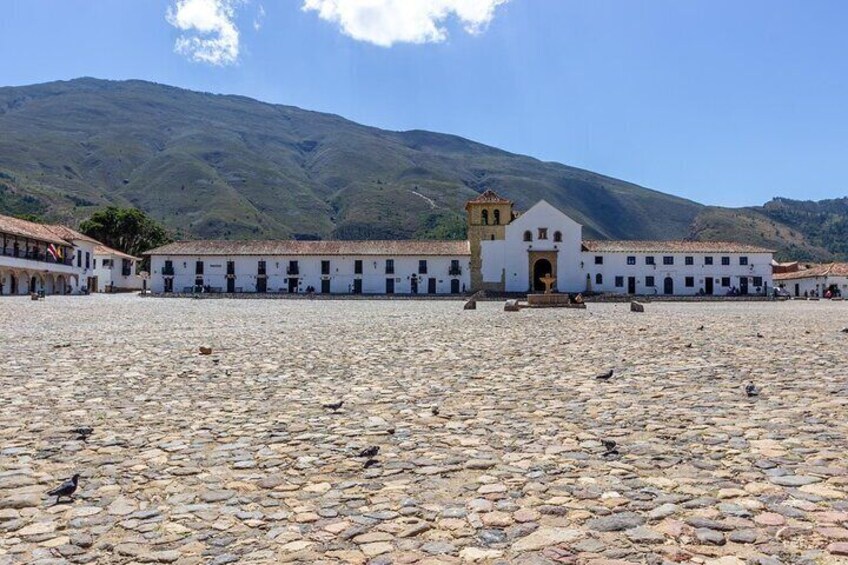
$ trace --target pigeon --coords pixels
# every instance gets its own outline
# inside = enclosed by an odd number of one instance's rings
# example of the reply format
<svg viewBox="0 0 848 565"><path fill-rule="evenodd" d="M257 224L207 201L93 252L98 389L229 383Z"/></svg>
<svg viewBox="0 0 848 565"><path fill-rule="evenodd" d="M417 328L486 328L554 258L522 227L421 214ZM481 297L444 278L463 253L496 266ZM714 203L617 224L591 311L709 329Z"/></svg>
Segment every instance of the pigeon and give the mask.
<svg viewBox="0 0 848 565"><path fill-rule="evenodd" d="M757 338L763 338L764 336L760 333L758 332L756 335Z"/></svg>
<svg viewBox="0 0 848 565"><path fill-rule="evenodd" d="M369 458L362 466L366 469L376 465L379 465L379 461L377 459Z"/></svg>
<svg viewBox="0 0 848 565"><path fill-rule="evenodd" d="M338 411L343 405L345 401L339 401L335 403L323 404L323 407L327 409L331 410L334 412Z"/></svg>
<svg viewBox="0 0 848 565"><path fill-rule="evenodd" d="M841 333L848 333L848 327L841 329Z"/></svg>
<svg viewBox="0 0 848 565"><path fill-rule="evenodd" d="M72 498L73 493L77 490L80 474L74 474L71 478L65 481L58 487L46 493L50 496L57 496L56 503L57 505L62 497Z"/></svg>
<svg viewBox="0 0 848 565"><path fill-rule="evenodd" d="M759 395L759 391L753 382L750 382L745 388L746 395L749 397L754 397Z"/></svg>
<svg viewBox="0 0 848 565"><path fill-rule="evenodd" d="M595 379L605 381L611 379L614 373L614 369L610 369L610 370L602 374L596 376Z"/></svg>
<svg viewBox="0 0 848 565"><path fill-rule="evenodd" d="M93 428L88 426L81 426L71 430L71 433L77 434L77 439L86 442L88 438L93 432Z"/></svg>
<svg viewBox="0 0 848 565"><path fill-rule="evenodd" d="M396 431L397 430L393 427L389 427L391 428L387 428L386 432L390 435L394 435Z"/></svg>
<svg viewBox="0 0 848 565"><path fill-rule="evenodd" d="M689 343L684 347L688 348L692 348L693 344L691 343Z"/></svg>
<svg viewBox="0 0 848 565"><path fill-rule="evenodd" d="M606 439L601 439L603 440L600 440L604 447L607 451L612 451L616 449L616 445L617 445L615 441Z"/></svg>
<svg viewBox="0 0 848 565"><path fill-rule="evenodd" d="M704 331L705 327L706 326L703 325L699 326L698 331Z"/></svg>
<svg viewBox="0 0 848 565"><path fill-rule="evenodd" d="M434 406L431 408L431 412L433 416L438 416L440 412L440 410L438 406Z"/></svg>
<svg viewBox="0 0 848 565"><path fill-rule="evenodd" d="M613 449L609 450L601 455L605 458L611 458L616 457L620 455L619 451L617 449L613 448Z"/></svg>
<svg viewBox="0 0 848 565"><path fill-rule="evenodd" d="M359 457L366 458L372 458L376 456L380 450L379 446L371 446L364 449L360 452Z"/></svg>

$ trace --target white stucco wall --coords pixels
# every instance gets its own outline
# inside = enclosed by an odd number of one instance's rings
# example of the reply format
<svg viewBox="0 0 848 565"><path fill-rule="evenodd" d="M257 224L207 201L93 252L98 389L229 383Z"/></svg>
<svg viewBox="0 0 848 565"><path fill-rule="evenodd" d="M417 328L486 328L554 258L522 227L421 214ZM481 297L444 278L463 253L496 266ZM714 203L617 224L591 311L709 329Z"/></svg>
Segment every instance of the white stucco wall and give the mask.
<svg viewBox="0 0 848 565"><path fill-rule="evenodd" d="M142 287L142 279L136 273L138 262L134 260L130 260L130 275L127 276L123 275L123 256L112 254L95 254L96 268L94 270L95 274L98 278L98 290L103 293L111 285L120 290L140 290ZM111 260L111 266L104 266L104 260Z"/></svg>
<svg viewBox="0 0 848 565"><path fill-rule="evenodd" d="M772 288L771 253L701 253L687 252L681 253L583 252L580 257L583 264L582 290L586 290L586 276L590 277L592 290L596 292L628 293L628 279L633 276L636 280L636 294L664 294L664 280L670 276L673 282L673 295L695 295L702 289L707 290L706 279L712 278L714 282L713 295L725 295L732 287L741 288L741 278L748 278L748 294L756 294L754 277L760 277L762 284L759 291ZM673 265L663 264L666 256L673 257ZM627 265L628 256L636 257L635 265ZM595 264L595 256L603 256L603 265ZM686 277L693 277L693 286L686 287ZM693 257L693 265L685 265L686 256ZM713 257L713 265L706 265L705 257ZM747 257L748 265L740 265L740 257ZM653 257L655 265L646 264L647 256ZM623 277L622 286L616 286L616 277ZM654 277L654 286L648 286L647 277ZM722 257L728 257L730 265L722 265ZM597 285L596 278L598 274L602 274L602 283ZM729 279L729 286L722 286L723 279Z"/></svg>
<svg viewBox="0 0 848 565"><path fill-rule="evenodd" d="M782 286L789 292L791 296L804 297L805 292L809 295L815 291L820 298L831 285L837 285L843 297L848 297L848 277L842 276L828 276L826 277L800 277L792 279L786 279L775 281L778 286Z"/></svg>
<svg viewBox="0 0 848 565"><path fill-rule="evenodd" d="M162 271L166 260L172 260L174 269L173 288L175 292L181 292L188 287L194 286L196 261L204 261L203 283L225 292L227 288L227 261L232 260L235 264L235 288L237 292L256 292L258 265L259 260L266 260L267 291L272 293L287 292L290 275L286 273L290 261L297 260L299 274L290 276L298 278L298 292L304 293L310 285L320 294L324 278L330 281L330 293L339 294L353 293L354 279L362 279L362 294L386 294L387 278L394 279L394 294L411 294L413 285L412 280L413 274L418 280L418 294L427 294L431 278L435 280L437 294L450 294L452 289L451 281L456 279L458 292L464 292L470 288L469 261L468 255L455 257L437 256L396 257L378 256L213 256L157 256L151 257L151 288L153 292L164 292L164 278ZM461 273L455 276L448 273L452 259L458 261ZM321 275L322 260L330 260L330 275ZM394 259L394 274L386 274L386 259ZM427 260L427 274L419 274L419 260ZM355 260L362 260L362 275L354 274Z"/></svg>

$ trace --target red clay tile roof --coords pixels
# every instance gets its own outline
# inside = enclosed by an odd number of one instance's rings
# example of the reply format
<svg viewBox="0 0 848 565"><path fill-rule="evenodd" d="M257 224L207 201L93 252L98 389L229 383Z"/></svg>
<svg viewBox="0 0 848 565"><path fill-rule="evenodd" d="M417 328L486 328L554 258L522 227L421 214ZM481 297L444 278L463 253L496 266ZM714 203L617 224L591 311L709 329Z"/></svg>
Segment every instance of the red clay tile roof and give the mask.
<svg viewBox="0 0 848 565"><path fill-rule="evenodd" d="M69 245L69 241L65 240L61 233L57 233L54 226L36 223L7 216L0 215L0 233L4 233L21 237L33 239L48 243L58 244L66 246Z"/></svg>
<svg viewBox="0 0 848 565"><path fill-rule="evenodd" d="M848 263L830 263L828 264L813 264L799 270L790 272L778 273L773 275L773 280L783 280L809 278L835 276L848 277Z"/></svg>
<svg viewBox="0 0 848 565"><path fill-rule="evenodd" d="M487 204L512 204L511 200L501 197L491 189L487 189L478 196L470 200L466 204L466 210L469 204L476 204L480 203Z"/></svg>
<svg viewBox="0 0 848 565"><path fill-rule="evenodd" d="M376 241L349 241L343 240L321 241L271 240L237 241L210 240L176 242L148 251L143 255L211 255L215 256L242 255L367 255L394 256L469 256L470 252L468 241L406 240Z"/></svg>
<svg viewBox="0 0 848 565"><path fill-rule="evenodd" d="M94 247L94 255L114 255L122 258L139 261L141 258L129 255L120 251L107 246L101 244Z"/></svg>
<svg viewBox="0 0 848 565"><path fill-rule="evenodd" d="M582 250L590 252L623 252L646 253L656 252L681 253L689 252L696 253L773 253L773 250L751 245L733 242L703 241L654 241L622 240L618 241L606 240L584 240Z"/></svg>
<svg viewBox="0 0 848 565"><path fill-rule="evenodd" d="M75 230L62 225L48 225L47 227L57 235L67 241L78 240L86 241L97 245L101 245L100 242Z"/></svg>

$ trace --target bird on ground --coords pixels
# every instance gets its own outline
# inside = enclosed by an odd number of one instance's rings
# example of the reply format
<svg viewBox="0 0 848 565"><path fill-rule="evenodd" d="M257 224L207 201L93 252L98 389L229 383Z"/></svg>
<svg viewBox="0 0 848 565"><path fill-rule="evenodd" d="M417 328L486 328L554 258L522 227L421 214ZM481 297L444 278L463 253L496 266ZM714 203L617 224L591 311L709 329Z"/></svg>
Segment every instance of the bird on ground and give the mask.
<svg viewBox="0 0 848 565"><path fill-rule="evenodd" d="M601 380L605 381L611 379L614 373L614 369L610 369L610 370L602 374L598 375L595 377L597 380Z"/></svg>
<svg viewBox="0 0 848 565"><path fill-rule="evenodd" d="M339 401L335 403L333 403L323 404L323 407L330 410L334 412L338 411L343 405L345 401Z"/></svg>
<svg viewBox="0 0 848 565"><path fill-rule="evenodd" d="M692 348L693 344L691 343L689 343L684 347L688 348Z"/></svg>
<svg viewBox="0 0 848 565"><path fill-rule="evenodd" d="M607 458L611 458L616 457L620 455L619 451L617 449L613 448L614 449L608 450L602 454L602 457Z"/></svg>
<svg viewBox="0 0 848 565"><path fill-rule="evenodd" d="M371 459L377 455L380 449L380 446L370 446L360 451L359 457Z"/></svg>
<svg viewBox="0 0 848 565"><path fill-rule="evenodd" d="M601 442L606 450L609 451L615 450L616 448L617 443L613 440L606 439L602 439Z"/></svg>
<svg viewBox="0 0 848 565"><path fill-rule="evenodd" d="M705 327L706 326L703 325L699 326L698 331L704 331Z"/></svg>
<svg viewBox="0 0 848 565"><path fill-rule="evenodd" d="M46 493L50 496L57 496L56 503L57 505L62 497L73 498L72 496L77 489L80 476L79 474L74 474L71 478L65 481L58 487Z"/></svg>
<svg viewBox="0 0 848 565"><path fill-rule="evenodd" d="M71 430L71 433L77 434L78 437L76 439L81 441L86 442L88 438L93 432L93 428L88 426L81 426Z"/></svg>
<svg viewBox="0 0 848 565"><path fill-rule="evenodd" d="M763 338L764 336L760 333L758 332L756 335L757 338Z"/></svg>
<svg viewBox="0 0 848 565"><path fill-rule="evenodd" d="M440 410L438 406L435 406L431 407L431 412L433 416L437 416L440 414Z"/></svg>
<svg viewBox="0 0 848 565"><path fill-rule="evenodd" d="M848 327L841 329L841 333L848 333Z"/></svg>
<svg viewBox="0 0 848 565"><path fill-rule="evenodd" d="M387 428L386 432L390 435L394 435L396 431L397 430L393 427L389 427L391 428Z"/></svg>
<svg viewBox="0 0 848 565"><path fill-rule="evenodd" d="M366 469L376 465L379 465L379 461L377 459L369 458L362 466Z"/></svg>
<svg viewBox="0 0 848 565"><path fill-rule="evenodd" d="M754 397L759 395L759 391L753 382L748 382L750 383L746 385L745 390L747 396L750 397Z"/></svg>

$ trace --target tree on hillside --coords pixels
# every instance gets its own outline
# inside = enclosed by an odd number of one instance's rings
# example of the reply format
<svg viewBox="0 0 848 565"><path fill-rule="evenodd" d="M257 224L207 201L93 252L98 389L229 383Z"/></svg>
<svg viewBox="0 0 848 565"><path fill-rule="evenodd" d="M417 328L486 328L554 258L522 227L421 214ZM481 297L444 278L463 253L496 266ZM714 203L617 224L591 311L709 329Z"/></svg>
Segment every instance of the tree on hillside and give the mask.
<svg viewBox="0 0 848 565"><path fill-rule="evenodd" d="M115 249L134 256L139 256L144 252L172 241L165 229L151 218L139 210L132 208L109 207L93 214L89 219L82 222L80 226L81 232Z"/></svg>

